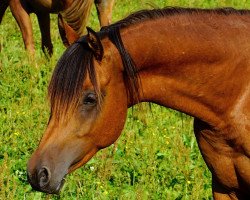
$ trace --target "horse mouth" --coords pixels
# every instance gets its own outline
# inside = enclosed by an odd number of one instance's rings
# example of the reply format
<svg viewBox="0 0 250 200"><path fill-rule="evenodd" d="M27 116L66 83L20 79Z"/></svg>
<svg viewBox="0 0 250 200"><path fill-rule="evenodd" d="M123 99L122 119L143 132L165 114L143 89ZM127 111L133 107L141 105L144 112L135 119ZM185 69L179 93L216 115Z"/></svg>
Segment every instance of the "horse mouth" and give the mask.
<svg viewBox="0 0 250 200"><path fill-rule="evenodd" d="M62 189L63 186L65 182L65 180L66 174L59 184L54 192L54 194L59 194L61 189Z"/></svg>
<svg viewBox="0 0 250 200"><path fill-rule="evenodd" d="M64 183L65 183L65 179L66 175L64 177L57 186L56 188L51 190L52 189L41 188L39 191L51 194L54 194L59 195L60 192L63 187Z"/></svg>
<svg viewBox="0 0 250 200"><path fill-rule="evenodd" d="M62 179L59 183L58 183L56 187L50 187L49 184L43 185L45 186L40 187L32 181L32 175L29 174L31 173L27 173L28 176L27 177L28 181L34 190L41 192L47 193L50 194L56 194L58 195L63 186L65 182L66 174Z"/></svg>

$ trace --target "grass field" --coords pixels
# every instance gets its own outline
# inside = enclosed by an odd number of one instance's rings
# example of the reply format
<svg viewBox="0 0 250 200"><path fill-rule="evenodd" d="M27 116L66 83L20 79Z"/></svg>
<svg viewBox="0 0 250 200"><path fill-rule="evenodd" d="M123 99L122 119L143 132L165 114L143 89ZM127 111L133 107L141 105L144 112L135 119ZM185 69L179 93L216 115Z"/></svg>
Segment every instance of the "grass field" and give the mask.
<svg viewBox="0 0 250 200"><path fill-rule="evenodd" d="M0 26L0 42L2 49L0 53L0 199L107 199L212 199L211 190L211 176L199 152L192 128L192 118L180 113L153 104L151 113L147 103L141 111L137 112L139 108L135 107L133 116L130 109L128 116L126 126L116 145L112 145L108 148L101 151L87 164L68 176L60 195L47 195L34 191L28 183L26 176L26 163L32 153L37 146L45 128L49 114L49 107L46 99L47 87L52 71L58 59L65 49L60 40L56 23L56 15L52 16L52 38L54 46L54 55L49 61L45 58L40 49L40 34L35 16L32 14L33 27L36 44L36 57L34 61L30 61L24 50L21 36L18 26L8 9ZM250 8L250 1L245 0L222 0L218 1L212 0L156 0L152 1L146 0L116 0L112 21L116 21L139 9L146 8L172 6L201 7L218 7L227 6L239 8ZM98 23L94 6L89 25L98 31Z"/></svg>

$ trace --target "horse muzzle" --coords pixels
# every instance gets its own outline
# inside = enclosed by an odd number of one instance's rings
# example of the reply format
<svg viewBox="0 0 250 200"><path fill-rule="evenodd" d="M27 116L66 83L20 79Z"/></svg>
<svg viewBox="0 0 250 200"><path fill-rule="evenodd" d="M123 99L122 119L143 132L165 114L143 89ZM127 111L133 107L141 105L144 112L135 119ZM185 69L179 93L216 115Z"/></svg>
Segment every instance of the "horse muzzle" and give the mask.
<svg viewBox="0 0 250 200"><path fill-rule="evenodd" d="M31 173L28 169L27 174L28 182L29 182L33 189L38 191L47 193L52 194L59 194L60 191L65 181L65 176L59 181L53 181L52 179L51 172L49 168L45 166L44 166L39 169L33 171L33 173Z"/></svg>
<svg viewBox="0 0 250 200"><path fill-rule="evenodd" d="M28 181L34 190L52 194L59 194L60 190L62 187L64 183L64 179L67 174L68 170L68 166L66 162L57 163L44 157L44 156L36 152L35 152L29 161L27 167L27 177Z"/></svg>

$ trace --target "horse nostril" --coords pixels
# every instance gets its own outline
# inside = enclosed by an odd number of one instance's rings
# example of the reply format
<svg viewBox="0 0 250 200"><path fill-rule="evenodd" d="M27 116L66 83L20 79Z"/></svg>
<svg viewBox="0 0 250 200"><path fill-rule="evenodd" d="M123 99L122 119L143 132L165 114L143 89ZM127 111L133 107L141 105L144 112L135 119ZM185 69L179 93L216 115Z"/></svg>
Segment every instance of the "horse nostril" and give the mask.
<svg viewBox="0 0 250 200"><path fill-rule="evenodd" d="M48 184L50 180L51 174L50 175L50 170L46 167L42 167L38 173L38 180L40 188L42 188Z"/></svg>

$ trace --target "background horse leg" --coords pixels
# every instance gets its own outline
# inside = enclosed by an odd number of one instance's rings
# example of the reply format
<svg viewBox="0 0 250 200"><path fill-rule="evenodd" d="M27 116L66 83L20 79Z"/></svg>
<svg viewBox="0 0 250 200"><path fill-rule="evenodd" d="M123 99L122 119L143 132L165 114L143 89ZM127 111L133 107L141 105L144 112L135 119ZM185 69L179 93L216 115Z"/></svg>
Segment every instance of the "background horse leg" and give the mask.
<svg viewBox="0 0 250 200"><path fill-rule="evenodd" d="M25 45L25 48L32 54L34 54L35 51L33 38L32 31L32 27L28 11L27 7L28 6L23 3L20 2L20 0L10 0L9 4L10 6L11 11L17 22L19 26L22 33L23 40Z"/></svg>
<svg viewBox="0 0 250 200"><path fill-rule="evenodd" d="M9 1L7 0L1 0L0 3L1 4L0 9L0 24L1 22L3 17L6 10L9 5Z"/></svg>
<svg viewBox="0 0 250 200"><path fill-rule="evenodd" d="M101 27L106 26L110 24L111 24L112 18L112 10L114 2L114 0L95 0L95 3L100 24Z"/></svg>
<svg viewBox="0 0 250 200"><path fill-rule="evenodd" d="M50 57L53 53L53 46L51 41L50 26L50 17L49 13L36 13L38 19L39 25L41 31L42 49L45 54L48 53Z"/></svg>
<svg viewBox="0 0 250 200"><path fill-rule="evenodd" d="M7 0L0 0L0 5L1 3L0 10L0 24L1 22L3 17L6 10L9 5L9 1ZM2 43L0 40L0 53L2 48Z"/></svg>

